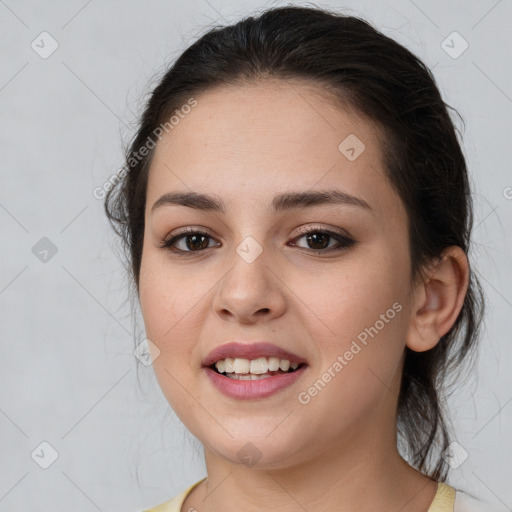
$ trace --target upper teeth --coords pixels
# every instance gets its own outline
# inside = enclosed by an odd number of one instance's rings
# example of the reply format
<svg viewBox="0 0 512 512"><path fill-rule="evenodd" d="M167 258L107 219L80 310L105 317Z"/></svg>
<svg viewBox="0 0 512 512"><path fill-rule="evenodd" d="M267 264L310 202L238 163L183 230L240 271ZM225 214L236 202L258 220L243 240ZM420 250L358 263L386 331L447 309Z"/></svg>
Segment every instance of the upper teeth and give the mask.
<svg viewBox="0 0 512 512"><path fill-rule="evenodd" d="M280 359L276 357L265 358L264 356L256 359L251 360L244 358L227 358L216 362L215 366L220 373L229 373L246 374L250 373L255 374L264 374L270 371L276 371L278 370L287 371L291 368L293 370L297 369L300 364L296 362L290 363L290 361L285 359Z"/></svg>

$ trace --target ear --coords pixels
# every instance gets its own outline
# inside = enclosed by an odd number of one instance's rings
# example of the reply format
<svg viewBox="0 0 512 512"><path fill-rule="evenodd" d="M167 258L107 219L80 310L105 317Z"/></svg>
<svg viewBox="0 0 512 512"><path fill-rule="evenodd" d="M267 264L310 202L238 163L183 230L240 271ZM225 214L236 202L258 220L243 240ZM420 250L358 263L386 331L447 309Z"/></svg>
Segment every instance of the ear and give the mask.
<svg viewBox="0 0 512 512"><path fill-rule="evenodd" d="M463 249L457 246L450 246L444 250L442 256L434 267L430 268L424 277L418 281L413 290L413 306L411 310L411 316L410 323L406 338L406 346L415 351L420 352L428 350L435 346L443 335L447 333L455 322L463 305L469 282L469 264Z"/></svg>

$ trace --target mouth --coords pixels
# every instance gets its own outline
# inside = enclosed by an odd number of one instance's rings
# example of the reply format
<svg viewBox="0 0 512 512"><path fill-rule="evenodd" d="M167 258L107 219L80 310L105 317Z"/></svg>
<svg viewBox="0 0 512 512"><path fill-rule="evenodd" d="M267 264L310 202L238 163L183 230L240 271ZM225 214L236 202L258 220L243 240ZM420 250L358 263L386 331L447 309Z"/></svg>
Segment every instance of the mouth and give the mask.
<svg viewBox="0 0 512 512"><path fill-rule="evenodd" d="M217 347L203 360L202 365L210 381L216 389L228 397L238 399L262 399L289 387L305 373L308 367L307 361L299 356L270 343L246 343L234 342Z"/></svg>

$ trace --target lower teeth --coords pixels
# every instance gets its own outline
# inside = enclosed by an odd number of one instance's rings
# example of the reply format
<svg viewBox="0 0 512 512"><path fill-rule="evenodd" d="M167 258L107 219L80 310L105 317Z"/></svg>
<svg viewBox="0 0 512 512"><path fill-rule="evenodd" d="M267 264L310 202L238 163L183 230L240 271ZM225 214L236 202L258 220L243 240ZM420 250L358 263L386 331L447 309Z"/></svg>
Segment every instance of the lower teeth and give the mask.
<svg viewBox="0 0 512 512"><path fill-rule="evenodd" d="M291 370L285 371L279 370L271 372L268 372L264 374L253 374L249 373L247 374L227 373L222 373L220 374L235 380L259 380L282 374L291 373L295 370Z"/></svg>
<svg viewBox="0 0 512 512"><path fill-rule="evenodd" d="M239 380L259 380L271 377L273 375L267 374L242 374L230 373L226 373L225 376L232 379Z"/></svg>

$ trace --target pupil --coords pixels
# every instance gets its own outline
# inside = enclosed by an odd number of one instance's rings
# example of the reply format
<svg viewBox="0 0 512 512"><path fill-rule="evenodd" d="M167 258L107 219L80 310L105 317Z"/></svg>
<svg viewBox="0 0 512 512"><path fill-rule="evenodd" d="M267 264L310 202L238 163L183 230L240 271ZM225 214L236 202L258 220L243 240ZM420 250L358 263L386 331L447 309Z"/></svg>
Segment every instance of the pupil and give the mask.
<svg viewBox="0 0 512 512"><path fill-rule="evenodd" d="M307 240L309 245L313 244L312 248L317 249L322 249L327 247L328 243L329 235L321 233L313 233L315 234L311 234L307 235ZM317 246L314 245L317 244ZM326 243L321 243L324 242Z"/></svg>
<svg viewBox="0 0 512 512"><path fill-rule="evenodd" d="M188 235L186 238L186 242L187 248L191 250L198 249L203 249L207 247L208 245L207 238L209 237L202 235L197 235L193 234L195 235ZM202 242L198 245L193 245L199 241L199 240ZM206 240L206 245L205 243Z"/></svg>

